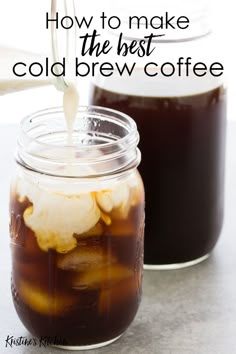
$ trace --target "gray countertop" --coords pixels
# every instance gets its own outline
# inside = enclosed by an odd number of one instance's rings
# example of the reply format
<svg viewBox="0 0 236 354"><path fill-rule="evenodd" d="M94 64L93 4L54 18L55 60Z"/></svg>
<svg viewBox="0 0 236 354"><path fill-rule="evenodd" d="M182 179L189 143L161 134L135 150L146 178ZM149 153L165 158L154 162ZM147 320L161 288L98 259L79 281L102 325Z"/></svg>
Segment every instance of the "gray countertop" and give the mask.
<svg viewBox="0 0 236 354"><path fill-rule="evenodd" d="M226 188L226 204L224 228L219 242L211 257L206 261L193 267L175 271L144 271L143 298L138 314L130 328L118 341L107 347L92 351L88 353L131 354L151 353L164 354L236 354L236 226L236 123L229 123L228 129L227 169ZM31 346L6 346L7 335L17 337L29 335L21 323L16 314L12 303L10 289L10 271L11 265L9 247L8 224L8 193L10 178L14 167L13 158L16 130L15 126L0 126L0 159L1 163L0 182L0 233L1 237L0 258L0 353L18 354L55 353L62 351L50 347L42 348Z"/></svg>

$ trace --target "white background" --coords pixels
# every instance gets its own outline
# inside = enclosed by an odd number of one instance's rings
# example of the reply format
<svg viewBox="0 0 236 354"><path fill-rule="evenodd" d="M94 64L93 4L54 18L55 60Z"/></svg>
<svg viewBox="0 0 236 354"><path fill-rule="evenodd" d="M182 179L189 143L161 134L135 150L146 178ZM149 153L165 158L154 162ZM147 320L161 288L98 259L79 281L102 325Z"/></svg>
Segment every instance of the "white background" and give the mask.
<svg viewBox="0 0 236 354"><path fill-rule="evenodd" d="M0 0L0 47L6 45L9 47L15 47L32 52L46 52L50 50L50 31L45 29L45 15L46 11L50 10L50 0ZM235 71L236 59L235 61L236 41L234 35L236 32L234 26L235 20L234 1L230 0L225 0L221 2L217 0L210 4L214 19L215 29L218 34L218 48L219 52L223 52L228 74L227 76L229 97L228 119L232 120L236 120L236 108L234 108L234 94L236 91L236 75ZM18 123L22 117L29 113L45 107L62 105L62 94L53 87L44 88L29 90L22 92L0 96L0 124L7 123ZM107 10L106 0L75 0L77 8L77 16L85 15L90 15ZM158 9L154 9L154 3L157 8L158 0L146 0L142 2L135 1L135 2L123 0L123 4L132 8L149 4L151 16L158 15ZM84 82L78 85L82 97L81 104L86 104L88 85ZM186 0L175 0L175 4L184 8ZM108 1L113 7L113 14L116 14L114 8L115 2ZM1 70L4 70L1 64L1 57L0 60L0 81L2 75ZM118 2L122 5L122 0Z"/></svg>

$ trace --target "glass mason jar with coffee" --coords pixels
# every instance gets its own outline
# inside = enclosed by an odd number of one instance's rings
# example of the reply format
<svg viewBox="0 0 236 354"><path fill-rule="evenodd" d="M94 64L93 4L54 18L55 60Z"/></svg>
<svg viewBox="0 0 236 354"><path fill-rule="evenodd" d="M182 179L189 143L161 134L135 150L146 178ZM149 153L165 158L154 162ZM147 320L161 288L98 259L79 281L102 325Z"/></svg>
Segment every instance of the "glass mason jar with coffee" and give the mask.
<svg viewBox="0 0 236 354"><path fill-rule="evenodd" d="M109 343L118 338L132 322L140 304L143 260L144 195L142 180L137 170L140 160L140 154L137 148L139 137L135 122L126 115L112 110L95 107L79 107L73 132L73 144L67 147L67 131L62 109L50 109L28 116L22 121L16 157L17 167L16 174L12 182L10 204L11 221L10 227L12 258L12 294L15 307L19 317L27 329L35 336L57 337L57 346L68 349L77 349L95 348Z"/></svg>
<svg viewBox="0 0 236 354"><path fill-rule="evenodd" d="M226 115L226 92L223 80L223 68L218 44L209 26L207 10L192 2L170 6L171 1L159 2L164 7L154 6L150 15L150 9L135 10L123 15L123 27L110 32L109 37L115 47L122 30L123 51L114 59L122 69L127 62L130 72L125 69L122 76L117 68L111 76L98 75L93 79L90 92L90 103L119 110L133 117L137 124L141 137L142 162L140 168L146 192L146 214L144 262L146 269L168 269L179 268L195 264L207 258L213 249L219 237L223 221L224 197L225 137ZM150 49L152 53L141 58L136 54L125 55L124 49L130 47L135 39L138 43L151 33L160 37L153 38ZM171 23L174 28L167 24L166 16L176 15ZM147 54L148 38L145 43ZM182 14L186 17L178 21ZM163 16L155 17L156 13ZM163 8L169 12L162 12ZM148 10L148 16L144 17Z"/></svg>

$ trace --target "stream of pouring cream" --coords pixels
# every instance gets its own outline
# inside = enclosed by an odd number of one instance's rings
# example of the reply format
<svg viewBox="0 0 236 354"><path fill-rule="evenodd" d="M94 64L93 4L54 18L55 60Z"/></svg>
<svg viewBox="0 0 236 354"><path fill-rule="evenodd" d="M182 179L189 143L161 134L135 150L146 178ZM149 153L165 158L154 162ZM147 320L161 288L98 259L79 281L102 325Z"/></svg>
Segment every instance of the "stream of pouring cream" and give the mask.
<svg viewBox="0 0 236 354"><path fill-rule="evenodd" d="M72 147L73 143L73 135L74 125L78 109L79 103L79 96L78 91L75 85L74 84L70 84L66 90L64 91L63 104L64 111L64 115L66 122L68 133L67 139L67 143L68 147Z"/></svg>

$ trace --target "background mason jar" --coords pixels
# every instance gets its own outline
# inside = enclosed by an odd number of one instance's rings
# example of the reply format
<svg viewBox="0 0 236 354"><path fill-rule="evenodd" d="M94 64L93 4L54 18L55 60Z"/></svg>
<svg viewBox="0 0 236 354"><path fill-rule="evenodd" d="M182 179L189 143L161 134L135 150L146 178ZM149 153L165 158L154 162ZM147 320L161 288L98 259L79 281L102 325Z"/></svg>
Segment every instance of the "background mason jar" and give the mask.
<svg viewBox="0 0 236 354"><path fill-rule="evenodd" d="M219 48L218 38L212 33L208 20L208 11L196 3L192 8L192 2L174 3L170 1L165 2L159 1L158 15L164 9L169 11L169 15L186 15L191 22L188 29L153 30L146 29L144 15L150 18L155 15L153 8L138 7L135 12L141 18L139 30L127 30L127 23L123 31L123 41L129 46L133 40L140 40L151 32L166 35L155 40L152 46L155 50L150 57L138 58L138 55L117 56L113 59L122 67L127 62L131 69L133 62L137 62L132 75L127 74L121 77L118 70L110 77L98 75L92 80L89 103L109 107L129 114L136 121L141 137L140 148L143 156L140 171L143 178L146 192L146 217L144 262L147 269L166 269L179 268L195 264L207 258L213 249L219 237L223 222L224 194L225 142L226 108L226 94L223 76L213 76L208 73L202 77L191 74L192 64L199 62L206 64L208 68L214 62L224 63ZM185 63L188 57L191 63L189 75L185 65L178 66L179 58ZM112 42L116 43L120 30L109 33ZM135 13L129 9L124 9L124 19ZM161 65L166 63L164 73L159 72ZM148 76L143 69L149 61ZM157 18L154 22L157 28L159 23Z"/></svg>

